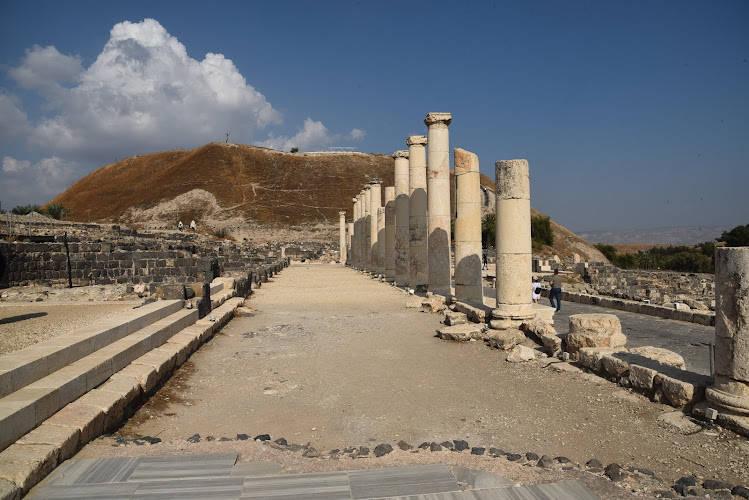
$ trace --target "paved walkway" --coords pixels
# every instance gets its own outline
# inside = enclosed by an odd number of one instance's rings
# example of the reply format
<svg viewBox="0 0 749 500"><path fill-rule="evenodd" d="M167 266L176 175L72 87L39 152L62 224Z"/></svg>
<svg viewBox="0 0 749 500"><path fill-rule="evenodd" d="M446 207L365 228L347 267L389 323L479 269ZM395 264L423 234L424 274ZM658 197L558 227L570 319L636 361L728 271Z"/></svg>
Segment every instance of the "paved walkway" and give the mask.
<svg viewBox="0 0 749 500"><path fill-rule="evenodd" d="M424 442L464 439L474 446L497 447L509 452L568 457L583 464L594 456L605 464L613 462L651 469L668 481L690 473L742 483L748 482L749 456L735 436L699 432L689 435L657 421L660 415L675 411L597 377L581 373L552 371L540 362L507 364L505 353L488 348L483 342L453 343L434 338L442 317L405 308L405 293L339 265L292 265L264 286L247 303L257 311L234 319L210 342L201 348L119 432L126 437L149 435L168 441L184 440L193 435L233 438L241 433L252 436L262 434L300 444L309 443L319 451L406 441L416 446ZM633 443L632 436L643 436Z"/></svg>

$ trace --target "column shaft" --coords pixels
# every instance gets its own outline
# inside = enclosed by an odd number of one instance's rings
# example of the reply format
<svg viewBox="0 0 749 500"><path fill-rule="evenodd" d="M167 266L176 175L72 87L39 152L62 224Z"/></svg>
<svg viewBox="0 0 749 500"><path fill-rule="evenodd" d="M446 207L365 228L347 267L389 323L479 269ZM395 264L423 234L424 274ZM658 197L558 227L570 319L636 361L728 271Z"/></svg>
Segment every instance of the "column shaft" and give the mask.
<svg viewBox="0 0 749 500"><path fill-rule="evenodd" d="M427 136L412 136L407 139L409 151L409 271L408 284L409 288L422 292L427 291L428 275L428 255L427 232L428 228L427 217L427 187L426 164L426 148Z"/></svg>
<svg viewBox="0 0 749 500"><path fill-rule="evenodd" d="M457 183L456 194L457 217L455 221L455 295L458 300L483 304L482 260L481 231L481 197L479 164L478 157L474 154L456 147L454 151L454 166Z"/></svg>
<svg viewBox="0 0 749 500"><path fill-rule="evenodd" d="M398 151L394 153L395 163L395 171L394 175L395 183L395 237L394 278L397 286L408 286L409 282L409 171L409 151Z"/></svg>
<svg viewBox="0 0 749 500"><path fill-rule="evenodd" d="M372 270L372 265L371 261L372 257L371 249L372 245L371 224L371 185L367 185L363 188L365 189L364 208L365 212L363 233L364 233L363 241L365 246L364 251L364 270L371 272Z"/></svg>
<svg viewBox="0 0 749 500"><path fill-rule="evenodd" d="M346 263L351 266L353 265L353 243L354 223L350 221L347 225L347 238L346 242L347 250L347 259Z"/></svg>
<svg viewBox="0 0 749 500"><path fill-rule="evenodd" d="M390 282L395 281L396 275L396 208L395 187L389 185L385 190L385 274L386 280Z"/></svg>
<svg viewBox="0 0 749 500"><path fill-rule="evenodd" d="M382 198L381 181L374 179L370 181L370 233L370 271L375 274L384 274L384 263L380 257L378 237L379 233L378 229L377 212L382 203Z"/></svg>
<svg viewBox="0 0 749 500"><path fill-rule="evenodd" d="M346 248L346 219L345 221L346 212L342 210L339 214L339 260L341 264L345 264L347 259Z"/></svg>
<svg viewBox="0 0 749 500"><path fill-rule="evenodd" d="M377 253L377 275L384 277L385 275L386 238L385 223L385 207L379 207L377 210L377 243L376 247Z"/></svg>
<svg viewBox="0 0 749 500"><path fill-rule="evenodd" d="M491 327L498 329L517 328L523 321L533 317L532 302L530 288L532 259L530 221L530 194L528 161L520 159L496 162L496 251L497 255L496 266L496 308L492 313Z"/></svg>
<svg viewBox="0 0 749 500"><path fill-rule="evenodd" d="M706 398L728 414L738 415L723 423L744 435L749 435L749 247L731 247L729 248L716 248L715 261L716 307L715 342L715 381L713 387L706 389Z"/></svg>
<svg viewBox="0 0 749 500"><path fill-rule="evenodd" d="M428 126L427 179L428 221L428 290L435 293L450 295L451 291L451 234L449 137L448 126L451 121L451 115L447 113L429 113L424 122Z"/></svg>

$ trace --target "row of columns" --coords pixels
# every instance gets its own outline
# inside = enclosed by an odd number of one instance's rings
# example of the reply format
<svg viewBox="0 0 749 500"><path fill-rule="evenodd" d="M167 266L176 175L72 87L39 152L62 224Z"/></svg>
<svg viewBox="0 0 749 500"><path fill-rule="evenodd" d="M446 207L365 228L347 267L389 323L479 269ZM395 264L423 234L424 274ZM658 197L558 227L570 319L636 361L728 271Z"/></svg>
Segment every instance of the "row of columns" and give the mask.
<svg viewBox="0 0 749 500"><path fill-rule="evenodd" d="M352 201L354 211L348 256L341 259L354 267L369 272L401 287L443 295L452 294L452 246L450 200L450 165L449 128L452 118L451 113L429 113L426 117L427 135L409 136L406 141L407 149L394 152L395 185L385 187L385 205L382 206L382 182L373 178ZM493 313L492 327L499 329L514 327L533 316L528 286L531 269L529 164L524 159L496 162L497 205L497 307ZM456 185L455 254L454 288L456 300L483 304L481 221L481 189L478 157L472 153L456 147L454 155ZM343 246L345 225L342 217L341 239Z"/></svg>

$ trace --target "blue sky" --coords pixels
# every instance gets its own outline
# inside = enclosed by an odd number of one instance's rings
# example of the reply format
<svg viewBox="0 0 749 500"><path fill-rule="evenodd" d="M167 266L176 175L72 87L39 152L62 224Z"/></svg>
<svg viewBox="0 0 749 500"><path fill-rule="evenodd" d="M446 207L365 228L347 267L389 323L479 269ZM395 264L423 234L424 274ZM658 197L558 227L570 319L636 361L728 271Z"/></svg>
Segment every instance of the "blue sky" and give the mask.
<svg viewBox="0 0 749 500"><path fill-rule="evenodd" d="M388 153L405 148L406 136L425 133L423 119L429 111L451 111L450 144L478 154L482 172L493 178L495 161L523 157L530 162L532 205L574 231L709 225L749 224L749 3L745 1L622 1L311 2L307 1L223 2L24 2L0 1L0 200L4 209L19 204L46 202L89 171L127 156L203 145L230 136L230 142L309 150L348 145L364 152Z"/></svg>

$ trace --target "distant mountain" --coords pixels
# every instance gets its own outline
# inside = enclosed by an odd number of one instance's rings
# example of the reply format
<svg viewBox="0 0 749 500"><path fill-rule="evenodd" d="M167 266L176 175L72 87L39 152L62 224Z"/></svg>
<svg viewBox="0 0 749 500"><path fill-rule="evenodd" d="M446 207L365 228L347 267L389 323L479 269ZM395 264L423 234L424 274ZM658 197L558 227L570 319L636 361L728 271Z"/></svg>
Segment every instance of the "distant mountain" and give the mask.
<svg viewBox="0 0 749 500"><path fill-rule="evenodd" d="M713 241L725 231L732 229L726 226L688 226L686 227L672 227L645 229L638 229L618 231L591 231L579 233L580 237L594 244L600 243L611 244L651 244L674 245L694 245L708 241Z"/></svg>

